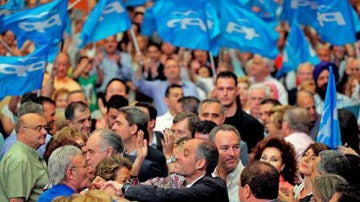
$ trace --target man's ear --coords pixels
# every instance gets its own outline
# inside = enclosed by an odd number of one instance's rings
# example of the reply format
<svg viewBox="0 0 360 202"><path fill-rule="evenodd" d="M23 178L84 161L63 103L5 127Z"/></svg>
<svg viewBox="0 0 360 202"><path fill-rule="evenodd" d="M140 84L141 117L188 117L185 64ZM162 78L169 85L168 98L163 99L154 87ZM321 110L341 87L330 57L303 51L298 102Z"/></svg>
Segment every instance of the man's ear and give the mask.
<svg viewBox="0 0 360 202"><path fill-rule="evenodd" d="M169 106L169 102L167 97L166 98L165 96L164 101L167 106Z"/></svg>
<svg viewBox="0 0 360 202"><path fill-rule="evenodd" d="M247 197L247 199L251 197L252 193L250 186L247 184L245 184L244 188L243 186L244 192L243 193L245 197L246 199Z"/></svg>
<svg viewBox="0 0 360 202"><path fill-rule="evenodd" d="M204 159L199 159L198 161L197 159L196 168L198 170L206 170L206 160Z"/></svg>
<svg viewBox="0 0 360 202"><path fill-rule="evenodd" d="M110 147L107 147L106 152L107 156L110 157L114 154L114 148Z"/></svg>
<svg viewBox="0 0 360 202"><path fill-rule="evenodd" d="M138 126L135 124L134 123L131 127L130 125L131 129L131 135L132 135L136 134L138 130Z"/></svg>

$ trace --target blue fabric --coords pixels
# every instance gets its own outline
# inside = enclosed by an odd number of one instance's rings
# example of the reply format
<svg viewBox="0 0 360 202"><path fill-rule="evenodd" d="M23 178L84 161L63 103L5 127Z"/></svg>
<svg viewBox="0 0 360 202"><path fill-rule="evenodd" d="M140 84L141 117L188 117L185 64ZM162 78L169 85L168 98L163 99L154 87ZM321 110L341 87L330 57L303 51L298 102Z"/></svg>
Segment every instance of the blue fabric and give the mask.
<svg viewBox="0 0 360 202"><path fill-rule="evenodd" d="M313 64L313 65L317 65L320 61L315 52L316 51L311 50L312 48L306 38L300 26L294 18L291 28L289 35L288 35L283 55L283 63L281 69L277 73L276 77L279 78L284 74L297 69L298 65L304 62L309 62Z"/></svg>
<svg viewBox="0 0 360 202"><path fill-rule="evenodd" d="M90 14L84 25L81 34L80 32L80 37L81 41L80 48L84 46L89 43L98 41L106 38L110 36L124 31L131 28L131 23L126 9L123 0L101 0L96 6Z"/></svg>
<svg viewBox="0 0 360 202"><path fill-rule="evenodd" d="M75 191L66 185L62 184L59 184L52 187L41 194L38 200L38 202L49 202L56 198L56 197L63 196L69 197L70 196L75 193L76 193Z"/></svg>
<svg viewBox="0 0 360 202"><path fill-rule="evenodd" d="M16 141L17 139L15 130L13 130L11 134L5 140L1 149L0 158L1 159L10 148ZM49 141L51 140L52 136L49 134L46 135L45 144L41 146L37 149L37 150L41 158L44 154L45 153L46 147Z"/></svg>
<svg viewBox="0 0 360 202"><path fill-rule="evenodd" d="M331 65L329 68L330 72L327 88L324 105L324 110L321 119L318 136L317 137L317 142L320 142L326 145L330 148L336 151L337 147L342 145L338 116L336 105L336 90L335 81Z"/></svg>
<svg viewBox="0 0 360 202"><path fill-rule="evenodd" d="M280 19L291 23L296 16L296 18L300 24L311 26L315 28L319 25L318 24L316 20L315 21L317 14L317 0L298 1L288 0L284 0L283 5L283 7Z"/></svg>
<svg viewBox="0 0 360 202"><path fill-rule="evenodd" d="M9 29L13 31L17 38L17 44L19 48L22 47L23 43L27 40L31 40L36 43L57 42L61 42L66 19L64 18L68 15L67 8L68 0L55 0L47 4L41 5L37 7L16 12L1 19L0 24L0 33Z"/></svg>
<svg viewBox="0 0 360 202"><path fill-rule="evenodd" d="M41 89L43 77L44 74L47 56L47 46L37 50L31 54L27 56L0 56L0 97L10 96L19 96L34 90Z"/></svg>
<svg viewBox="0 0 360 202"><path fill-rule="evenodd" d="M143 22L141 26L141 34L145 36L152 36L156 30L156 26L155 24L156 22L154 18L153 11L152 7L148 7L145 12L143 18Z"/></svg>
<svg viewBox="0 0 360 202"><path fill-rule="evenodd" d="M234 2L230 0L221 4L220 13L221 31L220 46L239 49L243 52L249 52L256 53L269 58L273 59L277 56L279 52L276 45L279 35L273 27L265 22L254 13L244 8L237 6L233 4Z"/></svg>
<svg viewBox="0 0 360 202"><path fill-rule="evenodd" d="M25 6L25 0L9 0L7 3L10 7L16 10L19 10L24 8Z"/></svg>
<svg viewBox="0 0 360 202"><path fill-rule="evenodd" d="M134 7L139 6L145 4L147 0L126 0L125 5L127 7Z"/></svg>
<svg viewBox="0 0 360 202"><path fill-rule="evenodd" d="M333 45L342 45L350 43L356 43L354 20L352 14L351 7L349 1L339 0L318 0L317 18L319 25L317 32L319 33L320 37L323 41L328 42Z"/></svg>
<svg viewBox="0 0 360 202"><path fill-rule="evenodd" d="M6 5L0 5L0 20L4 17L9 15L13 13L15 10L14 8L11 8L9 4L4 4Z"/></svg>
<svg viewBox="0 0 360 202"><path fill-rule="evenodd" d="M220 27L218 21L217 13L213 5L210 1L196 0L198 1L188 0L175 0L171 1L165 0L158 0L153 8L153 12L159 36L166 42L168 42L175 46L193 49L199 49L208 51L216 49L216 38L220 33Z"/></svg>
<svg viewBox="0 0 360 202"><path fill-rule="evenodd" d="M167 81L156 80L152 81L146 81L146 80L142 78L138 80L133 81L135 82L134 83L138 89L140 91L146 95L153 98L155 107L156 108L158 112L158 116L160 116L166 113L168 109L167 105L164 101L166 88L171 84ZM186 81L183 81L181 85L183 89L184 95L185 96L193 96L198 97L197 89L195 85L189 81L185 80Z"/></svg>

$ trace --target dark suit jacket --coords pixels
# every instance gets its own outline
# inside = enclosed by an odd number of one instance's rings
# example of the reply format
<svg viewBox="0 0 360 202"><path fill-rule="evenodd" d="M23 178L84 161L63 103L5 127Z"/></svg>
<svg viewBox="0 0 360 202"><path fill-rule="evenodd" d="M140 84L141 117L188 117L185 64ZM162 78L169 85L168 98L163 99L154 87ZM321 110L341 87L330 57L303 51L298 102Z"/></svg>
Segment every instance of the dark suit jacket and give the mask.
<svg viewBox="0 0 360 202"><path fill-rule="evenodd" d="M163 149L161 141L165 138L164 137L162 133L158 131L154 131L154 139L155 137L157 142L156 149L162 152L162 148Z"/></svg>
<svg viewBox="0 0 360 202"><path fill-rule="evenodd" d="M242 140L246 142L248 147L248 153L250 153L252 149L258 142L264 138L264 128L262 124L256 119L238 107L235 114L231 117L227 117L225 120L225 124L229 124L235 126L239 133L240 133L241 139Z"/></svg>
<svg viewBox="0 0 360 202"><path fill-rule="evenodd" d="M181 202L225 202L229 201L226 184L223 180L217 177L214 178L210 176L206 175L195 183L190 188L176 189L165 189L159 188L155 186L139 185L130 186L124 194L126 199L138 201L145 201L160 202L164 201Z"/></svg>
<svg viewBox="0 0 360 202"><path fill-rule="evenodd" d="M148 147L148 154L142 164L140 170L139 175L138 177L140 182L143 182L149 179L157 177L166 177L168 174L166 162L166 160L162 152L158 151L158 150L151 147ZM130 155L125 153L124 156L125 157L129 159L130 159L130 161L134 162L136 158L136 156Z"/></svg>

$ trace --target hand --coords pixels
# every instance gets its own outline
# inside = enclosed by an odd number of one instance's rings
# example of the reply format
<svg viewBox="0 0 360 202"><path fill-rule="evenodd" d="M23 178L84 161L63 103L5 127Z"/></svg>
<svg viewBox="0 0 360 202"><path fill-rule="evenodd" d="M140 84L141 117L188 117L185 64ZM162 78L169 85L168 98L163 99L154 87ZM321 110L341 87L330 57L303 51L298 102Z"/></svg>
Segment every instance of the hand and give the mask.
<svg viewBox="0 0 360 202"><path fill-rule="evenodd" d="M175 140L175 135L173 134L172 133L170 129L165 129L164 132L164 139L162 140L163 152L167 160L169 158L173 155L174 142Z"/></svg>
<svg viewBox="0 0 360 202"><path fill-rule="evenodd" d="M97 175L93 181L92 181L90 186L89 189L99 189L103 186L106 181L102 178L98 176Z"/></svg>
<svg viewBox="0 0 360 202"><path fill-rule="evenodd" d="M102 190L103 190L111 195L121 196L123 195L122 191L122 187L123 185L117 182L113 181L108 181L103 184L103 186L99 189Z"/></svg>
<svg viewBox="0 0 360 202"><path fill-rule="evenodd" d="M137 142L137 158L142 159L140 160L144 160L148 153L148 146L146 138L144 141L144 132L140 130L138 131Z"/></svg>
<svg viewBox="0 0 360 202"><path fill-rule="evenodd" d="M296 202L296 198L295 200L294 197L293 189L288 189L283 187L279 189L279 197L278 197L280 201L289 202Z"/></svg>
<svg viewBox="0 0 360 202"><path fill-rule="evenodd" d="M354 150L350 147L342 146L338 146L337 148L337 152L338 151L343 154L346 155L344 154L349 154L359 156L359 154Z"/></svg>

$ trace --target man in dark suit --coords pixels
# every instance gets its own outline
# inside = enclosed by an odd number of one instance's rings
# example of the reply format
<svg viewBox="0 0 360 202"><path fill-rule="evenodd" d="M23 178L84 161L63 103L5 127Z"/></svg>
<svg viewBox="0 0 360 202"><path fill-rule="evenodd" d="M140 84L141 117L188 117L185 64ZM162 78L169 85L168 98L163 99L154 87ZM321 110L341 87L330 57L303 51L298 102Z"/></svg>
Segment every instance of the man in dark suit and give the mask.
<svg viewBox="0 0 360 202"><path fill-rule="evenodd" d="M241 135L241 139L247 143L248 148L248 152L251 152L252 148L261 140L264 138L264 128L262 124L256 119L241 109L240 104L238 101L237 79L236 75L232 72L228 71L223 71L225 72L220 72L217 76L215 83L216 98L219 100L224 107L225 111L225 124L234 125Z"/></svg>
<svg viewBox="0 0 360 202"><path fill-rule="evenodd" d="M211 174L214 170L217 164L219 155L216 146L207 140L199 139L194 139L187 141L184 145L183 150L176 155L176 167L177 173L185 177L186 184L184 189L164 189L153 186L141 185L131 185L127 183L123 186L116 186L115 190L119 191L121 195L123 193L126 199L138 201L191 201L213 201L224 202L229 201L225 182L217 177L212 177Z"/></svg>
<svg viewBox="0 0 360 202"><path fill-rule="evenodd" d="M124 107L119 109L119 113L112 127L116 134L120 136L123 142L124 146L124 157L128 158L134 162L136 158L137 154L137 139L139 130L144 132L144 139L149 140L149 136L147 128L148 122L148 117L142 110L137 107ZM144 181L151 178L158 177L164 177L168 175L167 171L166 160L162 152L158 150L148 146L148 153L145 159L152 162L151 166L147 168L143 162L138 176L140 181ZM153 170L155 172L149 172Z"/></svg>

